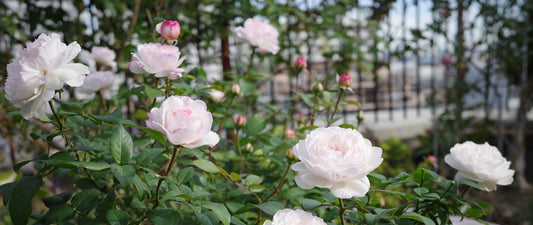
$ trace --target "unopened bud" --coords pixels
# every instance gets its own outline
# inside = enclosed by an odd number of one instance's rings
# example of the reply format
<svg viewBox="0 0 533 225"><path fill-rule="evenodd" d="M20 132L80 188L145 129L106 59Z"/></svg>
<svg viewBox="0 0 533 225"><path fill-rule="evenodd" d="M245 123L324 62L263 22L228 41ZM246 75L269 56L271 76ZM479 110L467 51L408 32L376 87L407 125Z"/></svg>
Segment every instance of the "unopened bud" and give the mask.
<svg viewBox="0 0 533 225"><path fill-rule="evenodd" d="M240 115L238 115L235 121L235 124L239 127L243 127L246 123L246 118Z"/></svg>
<svg viewBox="0 0 533 225"><path fill-rule="evenodd" d="M253 152L253 147L251 143L247 143L244 147L244 149L245 151L250 153Z"/></svg>
<svg viewBox="0 0 533 225"><path fill-rule="evenodd" d="M214 89L211 89L210 93L209 94L212 100L218 103L223 101L223 100L225 96L224 92Z"/></svg>
<svg viewBox="0 0 533 225"><path fill-rule="evenodd" d="M241 94L240 93L240 86L237 84L233 84L232 88L232 92L237 95Z"/></svg>
<svg viewBox="0 0 533 225"><path fill-rule="evenodd" d="M285 154L288 159L296 159L296 156L294 155L293 148L291 148L285 152L287 153Z"/></svg>
<svg viewBox="0 0 533 225"><path fill-rule="evenodd" d="M443 17L445 19L449 18L451 15L449 11L445 9L441 10L440 13L441 17Z"/></svg>
<svg viewBox="0 0 533 225"><path fill-rule="evenodd" d="M307 68L307 59L306 61L305 57L301 56L297 58L295 64L296 69L299 71L303 70L303 69Z"/></svg>
<svg viewBox="0 0 533 225"><path fill-rule="evenodd" d="M359 110L357 117L357 119L359 122L364 120L364 114L363 110Z"/></svg>
<svg viewBox="0 0 533 225"><path fill-rule="evenodd" d="M347 74L342 74L339 79L338 82L340 87L343 88L350 88L350 87L352 83L352 78Z"/></svg>
<svg viewBox="0 0 533 225"><path fill-rule="evenodd" d="M446 67L450 66L452 62L452 61L451 57L447 54L445 54L441 59L441 64Z"/></svg>
<svg viewBox="0 0 533 225"><path fill-rule="evenodd" d="M287 138L291 139L295 139L296 137L295 131L294 130L290 128L286 128L285 133L284 131L284 136Z"/></svg>
<svg viewBox="0 0 533 225"><path fill-rule="evenodd" d="M162 37L167 40L174 40L178 39L179 36L181 31L180 25L177 21L169 20L165 20L165 21L156 25L156 31L161 34Z"/></svg>
<svg viewBox="0 0 533 225"><path fill-rule="evenodd" d="M324 91L324 87L322 83L318 83L314 86L314 90L318 93L322 93L320 92Z"/></svg>
<svg viewBox="0 0 533 225"><path fill-rule="evenodd" d="M433 166L436 166L437 164L437 160L435 156L433 155L429 155L428 154L427 159Z"/></svg>

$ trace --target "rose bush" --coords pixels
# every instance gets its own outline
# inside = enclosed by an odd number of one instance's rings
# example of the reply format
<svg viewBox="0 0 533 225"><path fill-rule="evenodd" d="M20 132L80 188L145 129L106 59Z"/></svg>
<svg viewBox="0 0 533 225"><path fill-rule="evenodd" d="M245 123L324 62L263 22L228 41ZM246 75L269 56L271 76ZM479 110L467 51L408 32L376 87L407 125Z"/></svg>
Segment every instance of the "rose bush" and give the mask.
<svg viewBox="0 0 533 225"><path fill-rule="evenodd" d="M363 137L357 130L347 129L336 127L330 127L328 128L318 128L310 132L308 136L293 147L294 155L301 161L294 164L291 168L296 171L295 180L299 187L306 189L310 189L316 186L329 189L335 197L342 198L362 197L368 192L370 185L367 175L379 166L383 160L381 156L382 152L381 148L372 146L371 142Z"/></svg>
<svg viewBox="0 0 533 225"><path fill-rule="evenodd" d="M450 149L450 153L446 155L444 159L446 163L458 171L455 177L456 180L467 179L477 182L481 185L488 191L495 191L498 185L510 185L513 181L514 170L509 169L511 163L505 159L497 148L486 143L482 144L479 144L469 141L463 143L457 144Z"/></svg>

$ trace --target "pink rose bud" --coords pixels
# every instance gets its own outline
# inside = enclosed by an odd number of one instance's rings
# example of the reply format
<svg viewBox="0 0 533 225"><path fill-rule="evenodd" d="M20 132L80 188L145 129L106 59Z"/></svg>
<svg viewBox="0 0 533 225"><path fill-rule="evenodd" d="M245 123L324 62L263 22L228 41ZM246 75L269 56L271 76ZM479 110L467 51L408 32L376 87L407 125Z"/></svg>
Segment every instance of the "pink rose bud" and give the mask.
<svg viewBox="0 0 533 225"><path fill-rule="evenodd" d="M450 56L448 54L444 55L441 59L441 64L446 67L450 66L452 64L452 60Z"/></svg>
<svg viewBox="0 0 533 225"><path fill-rule="evenodd" d="M435 156L433 155L428 155L427 158L427 160L435 166L436 166L437 160Z"/></svg>
<svg viewBox="0 0 533 225"><path fill-rule="evenodd" d="M232 88L232 92L237 95L240 94L240 86L237 84L233 84Z"/></svg>
<svg viewBox="0 0 533 225"><path fill-rule="evenodd" d="M286 157L290 159L297 159L295 155L294 156L293 148L290 148L290 149L286 151Z"/></svg>
<svg viewBox="0 0 533 225"><path fill-rule="evenodd" d="M307 59L306 61L305 57L301 56L296 59L295 66L298 70L302 70L306 68L307 66Z"/></svg>
<svg viewBox="0 0 533 225"><path fill-rule="evenodd" d="M246 123L246 118L240 115L238 115L235 122L238 127L243 127Z"/></svg>
<svg viewBox="0 0 533 225"><path fill-rule="evenodd" d="M352 78L347 74L342 74L340 77L338 82L341 88L350 88L350 87L352 83Z"/></svg>
<svg viewBox="0 0 533 225"><path fill-rule="evenodd" d="M287 128L284 133L284 135L285 137L290 139L294 139L296 138L295 131L293 129L289 128Z"/></svg>
<svg viewBox="0 0 533 225"><path fill-rule="evenodd" d="M156 26L156 30L160 33L163 38L167 40L174 40L178 39L179 36L181 31L180 25L177 21L169 20L165 20L165 21L161 23Z"/></svg>
<svg viewBox="0 0 533 225"><path fill-rule="evenodd" d="M442 17L445 19L449 18L451 15L449 11L444 9L440 11L441 18Z"/></svg>

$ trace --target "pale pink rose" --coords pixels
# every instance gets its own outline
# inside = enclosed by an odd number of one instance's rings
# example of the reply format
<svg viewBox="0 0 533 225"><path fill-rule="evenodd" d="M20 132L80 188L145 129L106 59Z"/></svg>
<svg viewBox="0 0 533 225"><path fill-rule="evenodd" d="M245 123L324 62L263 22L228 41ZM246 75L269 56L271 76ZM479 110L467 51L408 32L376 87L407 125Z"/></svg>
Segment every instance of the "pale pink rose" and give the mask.
<svg viewBox="0 0 533 225"><path fill-rule="evenodd" d="M298 209L295 210L291 209L284 209L276 212L273 217L272 221L268 220L262 225L326 225L322 218L315 216L308 212Z"/></svg>
<svg viewBox="0 0 533 225"><path fill-rule="evenodd" d="M181 32L180 25L177 21L169 20L164 20L166 21L157 24L156 26L156 30L164 39L169 40L177 40Z"/></svg>
<svg viewBox="0 0 533 225"><path fill-rule="evenodd" d="M115 52L107 47L103 47L95 46L91 48L91 53L93 58L96 63L100 65L109 67L114 72L117 68L117 63L115 62L116 54Z"/></svg>
<svg viewBox="0 0 533 225"><path fill-rule="evenodd" d="M48 102L54 97L55 91L60 89L66 84L73 87L81 86L86 75L90 72L88 67L79 63L72 63L72 61L78 54L81 50L80 45L75 42L70 43L68 46L62 42L58 34L54 33L50 35L42 34L33 42L29 42L26 47L7 67L8 76L5 83L6 98L14 105L21 108L21 113L24 118L28 119L32 117L38 118L44 115L46 111Z"/></svg>
<svg viewBox="0 0 533 225"><path fill-rule="evenodd" d="M195 148L204 145L213 146L219 142L219 136L211 130L213 119L211 113L207 111L207 106L202 100L194 100L186 96L171 96L164 101L159 108L153 108L148 115L148 120L145 122L147 127L158 131L166 135L169 142L175 145L178 145L189 148Z"/></svg>
<svg viewBox="0 0 533 225"><path fill-rule="evenodd" d="M120 86L124 81L124 77L117 75L110 71L102 71L100 72L95 72L88 75L85 79L83 85L75 89L75 96L77 100L89 100L93 99L96 93L99 92L101 93L103 98L107 100L111 99L113 96L117 95Z"/></svg>
<svg viewBox="0 0 533 225"><path fill-rule="evenodd" d="M447 164L458 170L458 172L455 177L456 180L466 179L474 181L485 187L486 192L496 190L497 186L495 185L510 185L513 181L514 170L509 169L511 163L505 159L497 148L486 143L482 144L477 144L468 140L467 142L460 144L456 144L450 149L450 153L446 155L444 159Z"/></svg>
<svg viewBox="0 0 533 225"><path fill-rule="evenodd" d="M296 171L295 182L301 188L306 189L310 189L314 187L329 188L332 193L335 197L342 198L362 197L369 191L370 185L367 175L381 164L383 160L381 148L372 146L371 142L363 137L357 130L347 129L336 127L330 127L326 128L318 128L310 132L308 136L293 147L294 154L301 161L294 164L291 168Z"/></svg>
<svg viewBox="0 0 533 225"><path fill-rule="evenodd" d="M237 36L243 39L248 42L253 46L257 47L261 50L267 51L271 53L275 54L279 51L279 47L278 38L279 34L277 29L271 25L257 20L251 19L247 19L244 24L244 27L237 27L235 30Z"/></svg>
<svg viewBox="0 0 533 225"><path fill-rule="evenodd" d="M184 57L179 58L181 54L179 48L171 45L164 45L157 43L149 43L147 44L142 44L137 46L137 53L133 53L129 66L130 71L136 74L145 73L154 74L157 78L166 77L173 80L182 77L182 73L186 70L178 68L186 58Z"/></svg>
<svg viewBox="0 0 533 225"><path fill-rule="evenodd" d="M342 74L339 78L338 82L340 87L343 88L350 88L350 87L352 83L352 78L347 74Z"/></svg>

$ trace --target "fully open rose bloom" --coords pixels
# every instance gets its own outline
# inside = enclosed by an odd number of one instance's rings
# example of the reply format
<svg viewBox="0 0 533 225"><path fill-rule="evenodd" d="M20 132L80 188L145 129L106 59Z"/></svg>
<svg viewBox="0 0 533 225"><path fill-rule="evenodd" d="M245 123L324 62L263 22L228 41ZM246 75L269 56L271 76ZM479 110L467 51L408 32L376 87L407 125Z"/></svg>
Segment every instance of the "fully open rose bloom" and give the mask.
<svg viewBox="0 0 533 225"><path fill-rule="evenodd" d="M120 86L124 81L124 77L117 75L110 71L100 71L89 74L85 79L83 85L75 89L75 95L76 99L81 100L89 100L93 99L96 93L99 91L104 99L108 100L117 94Z"/></svg>
<svg viewBox="0 0 533 225"><path fill-rule="evenodd" d="M213 146L219 142L219 136L211 130L213 119L211 113L207 111L206 104L200 100L194 100L186 96L171 96L164 101L159 108L153 108L148 115L149 119L145 122L147 127L158 131L166 135L169 142L175 145L179 145L189 148L193 148L205 145Z"/></svg>
<svg viewBox="0 0 533 225"><path fill-rule="evenodd" d="M186 71L179 67L185 59L185 57L180 57L181 53L179 48L171 45L164 45L157 43L149 43L147 44L142 44L137 46L137 53L133 53L129 66L130 71L136 74L145 73L154 74L157 78L166 77L173 80L182 77L182 73Z"/></svg>
<svg viewBox="0 0 533 225"><path fill-rule="evenodd" d="M91 48L91 53L93 58L96 63L100 65L109 67L111 70L115 71L117 68L117 63L115 62L116 54L115 52L107 47L103 47L95 46Z"/></svg>
<svg viewBox="0 0 533 225"><path fill-rule="evenodd" d="M300 188L306 189L310 189L314 187L329 188L332 193L335 197L342 198L362 197L367 193L370 187L369 179L367 177L368 173L377 168L383 161L381 148L372 146L371 142L363 137L357 130L340 128L341 127L331 127L327 128L318 128L310 132L308 136L293 147L294 155L301 161L294 164L291 168L296 171L295 181Z"/></svg>
<svg viewBox="0 0 533 225"><path fill-rule="evenodd" d="M491 191L496 190L497 186L495 185L510 185L513 181L514 170L509 169L511 163L505 159L497 148L486 143L482 144L478 144L468 141L464 143L455 145L450 149L450 153L446 155L444 159L447 164L458 170L455 178L456 180L467 179L474 181L485 187L486 191Z"/></svg>
<svg viewBox="0 0 533 225"><path fill-rule="evenodd" d="M248 42L253 46L257 47L261 50L267 51L271 53L276 54L279 50L279 44L278 39L279 33L276 28L269 24L257 20L251 19L247 19L244 24L244 27L237 27L235 30L237 36L243 39Z"/></svg>
<svg viewBox="0 0 533 225"><path fill-rule="evenodd" d="M48 107L46 103L53 98L56 90L61 89L66 84L73 87L81 86L86 75L90 72L88 67L79 63L72 63L72 61L78 54L81 50L80 45L75 42L70 43L68 46L62 42L58 34L52 34L50 35L42 34L33 42L29 42L26 47L7 67L8 76L5 85L6 98L14 105L21 108L21 113L24 118L28 119L32 117L38 118L44 115Z"/></svg>
<svg viewBox="0 0 533 225"><path fill-rule="evenodd" d="M273 221L268 220L262 225L327 225L321 218L314 216L310 213L299 209L295 210L289 209L284 209L276 212L273 217Z"/></svg>

